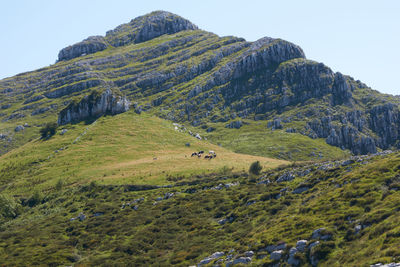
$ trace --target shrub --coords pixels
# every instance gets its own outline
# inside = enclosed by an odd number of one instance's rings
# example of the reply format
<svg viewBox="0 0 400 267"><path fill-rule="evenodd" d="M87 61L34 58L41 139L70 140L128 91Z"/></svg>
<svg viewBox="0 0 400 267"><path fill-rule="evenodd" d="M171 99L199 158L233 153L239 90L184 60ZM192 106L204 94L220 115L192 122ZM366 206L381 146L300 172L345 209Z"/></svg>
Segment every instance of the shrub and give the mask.
<svg viewBox="0 0 400 267"><path fill-rule="evenodd" d="M255 161L257 162L253 162L250 166L249 171L250 174L259 175L261 170L262 170L262 167L259 161Z"/></svg>
<svg viewBox="0 0 400 267"><path fill-rule="evenodd" d="M38 204L42 203L43 197L43 196L37 189L33 194L28 200L27 202L28 206L32 207Z"/></svg>
<svg viewBox="0 0 400 267"><path fill-rule="evenodd" d="M63 180L60 178L57 182L55 187L57 191L61 190L64 184Z"/></svg>
<svg viewBox="0 0 400 267"><path fill-rule="evenodd" d="M15 218L19 214L20 208L20 207L19 203L15 201L15 199L9 196L2 194L0 194L0 219L4 219L3 218L7 219L11 219Z"/></svg>
<svg viewBox="0 0 400 267"><path fill-rule="evenodd" d="M42 138L48 138L54 135L56 132L58 126L57 123L53 122L48 122L50 123L46 123L45 126L40 129L40 133Z"/></svg>

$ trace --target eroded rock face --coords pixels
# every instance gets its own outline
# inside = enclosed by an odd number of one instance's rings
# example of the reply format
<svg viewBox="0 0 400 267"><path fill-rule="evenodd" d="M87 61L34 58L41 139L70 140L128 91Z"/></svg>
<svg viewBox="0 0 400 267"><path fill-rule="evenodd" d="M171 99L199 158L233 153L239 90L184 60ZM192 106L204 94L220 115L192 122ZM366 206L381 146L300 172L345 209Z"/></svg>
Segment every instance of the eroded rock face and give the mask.
<svg viewBox="0 0 400 267"><path fill-rule="evenodd" d="M325 138L328 144L343 148L350 149L353 153L358 154L376 153L378 147L383 149L387 149L392 146L399 147L398 140L400 136L400 113L398 107L390 103L381 105L377 105L366 111L354 110L343 115L327 116L313 120L308 123L308 127L312 130L311 137ZM370 136L370 130L377 134L375 136Z"/></svg>
<svg viewBox="0 0 400 267"><path fill-rule="evenodd" d="M71 103L68 107L61 111L58 117L58 124L61 125L82 121L87 119L96 118L106 114L110 114L113 115L125 112L129 110L130 102L124 97L112 92L112 90L108 89L101 93L96 92L84 97L79 103Z"/></svg>
<svg viewBox="0 0 400 267"><path fill-rule="evenodd" d="M83 55L95 53L99 51L105 50L107 48L108 44L104 37L100 36L92 36L80 42L73 45L67 47L61 50L58 55L58 59L59 61L63 60L67 60L78 57Z"/></svg>

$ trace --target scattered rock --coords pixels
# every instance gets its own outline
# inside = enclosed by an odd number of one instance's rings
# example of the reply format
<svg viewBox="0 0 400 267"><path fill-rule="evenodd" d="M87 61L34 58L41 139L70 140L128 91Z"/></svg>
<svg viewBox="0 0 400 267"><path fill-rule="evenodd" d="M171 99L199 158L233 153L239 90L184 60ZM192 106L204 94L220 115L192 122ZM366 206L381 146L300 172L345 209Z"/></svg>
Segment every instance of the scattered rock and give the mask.
<svg viewBox="0 0 400 267"><path fill-rule="evenodd" d="M271 254L270 259L277 261L280 260L283 254L283 250L275 250L277 251L273 251Z"/></svg>
<svg viewBox="0 0 400 267"><path fill-rule="evenodd" d="M400 267L400 263L390 263L386 264L378 263L376 264L370 265L370 267Z"/></svg>
<svg viewBox="0 0 400 267"><path fill-rule="evenodd" d="M211 255L207 257L200 261L200 263L196 266L201 266L209 263L214 260L219 258L225 255L225 253L223 252L216 252Z"/></svg>
<svg viewBox="0 0 400 267"><path fill-rule="evenodd" d="M332 238L332 236L329 232L328 234L325 228L320 228L318 229L313 231L311 238L312 239L328 240Z"/></svg>
<svg viewBox="0 0 400 267"><path fill-rule="evenodd" d="M295 266L297 266L301 263L300 262L295 256L298 251L298 249L293 247L289 250L289 253L288 264Z"/></svg>
<svg viewBox="0 0 400 267"><path fill-rule="evenodd" d="M1 109L7 109L11 107L11 104L3 104L5 105L1 105Z"/></svg>
<svg viewBox="0 0 400 267"><path fill-rule="evenodd" d="M242 121L238 120L239 121L233 121L228 124L225 126L226 128L237 129L241 128L243 124Z"/></svg>
<svg viewBox="0 0 400 267"><path fill-rule="evenodd" d="M69 129L62 129L62 132L61 130L60 135L64 135L68 130Z"/></svg>
<svg viewBox="0 0 400 267"><path fill-rule="evenodd" d="M233 265L240 264L247 264L251 262L251 258L249 257L240 257L238 258L233 261Z"/></svg>
<svg viewBox="0 0 400 267"><path fill-rule="evenodd" d="M25 129L24 126L20 125L19 125L15 127L14 131L17 132L23 131Z"/></svg>
<svg viewBox="0 0 400 267"><path fill-rule="evenodd" d="M285 173L279 177L278 178L276 181L279 183L282 182L290 181L294 179L295 177L295 175L291 172L287 172Z"/></svg>
<svg viewBox="0 0 400 267"><path fill-rule="evenodd" d="M170 198L174 196L174 193L165 193L163 200L164 199L165 200Z"/></svg>
<svg viewBox="0 0 400 267"><path fill-rule="evenodd" d="M285 132L290 133L296 133L296 129L292 128L286 128Z"/></svg>
<svg viewBox="0 0 400 267"><path fill-rule="evenodd" d="M247 251L244 253L245 257L250 257L250 258L254 256L254 252L252 251Z"/></svg>
<svg viewBox="0 0 400 267"><path fill-rule="evenodd" d="M310 189L308 186L301 186L297 188L292 191L293 194L299 194L304 192Z"/></svg>
<svg viewBox="0 0 400 267"><path fill-rule="evenodd" d="M298 241L297 241L296 245L296 249L301 252L305 252L304 251L307 245L307 240L300 240Z"/></svg>

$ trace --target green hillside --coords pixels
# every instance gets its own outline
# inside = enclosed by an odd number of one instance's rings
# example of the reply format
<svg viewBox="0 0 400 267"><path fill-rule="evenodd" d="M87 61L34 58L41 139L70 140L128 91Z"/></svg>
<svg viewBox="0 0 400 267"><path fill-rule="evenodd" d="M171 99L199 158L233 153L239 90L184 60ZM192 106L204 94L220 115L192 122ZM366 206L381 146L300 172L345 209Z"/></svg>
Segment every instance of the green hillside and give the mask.
<svg viewBox="0 0 400 267"><path fill-rule="evenodd" d="M101 36L94 36L62 49L55 64L0 80L0 266L324 266L398 266L379 264L400 262L400 151L400 114L398 97L379 93L361 82L307 58L300 47L286 40L264 37L252 43L238 37L217 35L203 30L180 16L164 11L155 11L121 25ZM199 156L192 153L205 151Z"/></svg>
<svg viewBox="0 0 400 267"><path fill-rule="evenodd" d="M217 173L229 170L240 171L247 170L251 163L258 160L266 168L273 168L286 163L286 161L235 153L204 140L199 140L182 129L176 130L172 123L146 114L138 115L132 112L128 112L120 115L103 117L88 126L83 123L59 127L58 133L48 140L36 139L0 157L0 179L2 191L6 192L21 193L31 192L33 186L44 191L53 189L60 180L65 186L74 186L95 181L101 184L131 184L164 185L178 181L182 182L191 180L193 175L202 174ZM211 160L190 156L194 152L202 151L207 154L210 150L215 151L217 157ZM61 135L64 129L68 131Z"/></svg>
<svg viewBox="0 0 400 267"><path fill-rule="evenodd" d="M1 193L0 257L4 266L24 265L45 266L107 266L111 265L160 266L182 266L195 265L216 252L224 252L222 257L208 261L210 266L217 261L222 264L241 259L247 259L251 266L271 266L279 262L284 265L295 260L302 266L368 266L375 263L399 261L398 208L400 197L398 191L399 153L389 155L357 157L349 161L341 161L283 167L254 176L225 169L209 174L190 175L176 182L162 180L123 178L107 178L74 180L73 176L64 183L55 178L33 186L24 175L17 175L12 183L18 187L9 186ZM306 240L304 249L290 255L299 240ZM274 250L281 246L279 259L271 259ZM44 164L37 172L48 173ZM156 181L161 185L171 185L167 187L155 187ZM84 148L83 144L78 146L80 151ZM108 160L114 156L107 153ZM22 157L22 147L18 154Z"/></svg>

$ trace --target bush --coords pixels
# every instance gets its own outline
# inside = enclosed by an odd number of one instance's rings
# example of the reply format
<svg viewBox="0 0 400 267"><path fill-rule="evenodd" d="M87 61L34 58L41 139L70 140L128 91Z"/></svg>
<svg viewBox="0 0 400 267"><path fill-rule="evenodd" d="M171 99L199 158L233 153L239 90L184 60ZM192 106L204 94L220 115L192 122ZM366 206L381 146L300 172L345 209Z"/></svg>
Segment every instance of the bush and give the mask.
<svg viewBox="0 0 400 267"><path fill-rule="evenodd" d="M55 187L57 191L61 190L64 184L63 180L60 178L57 182Z"/></svg>
<svg viewBox="0 0 400 267"><path fill-rule="evenodd" d="M262 170L262 167L259 161L257 161L252 163L249 169L249 172L250 174L259 175L261 170Z"/></svg>
<svg viewBox="0 0 400 267"><path fill-rule="evenodd" d="M40 191L36 190L33 194L28 200L27 203L29 207L32 207L38 204L42 203L43 199L43 196Z"/></svg>
<svg viewBox="0 0 400 267"><path fill-rule="evenodd" d="M11 219L15 218L19 214L20 208L20 204L12 197L2 194L0 194L0 219L4 218L7 219Z"/></svg>
<svg viewBox="0 0 400 267"><path fill-rule="evenodd" d="M46 123L45 126L40 129L40 133L42 138L48 138L55 134L58 126L57 123L53 122L49 122L51 123Z"/></svg>

